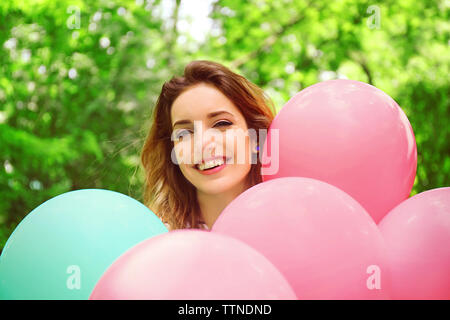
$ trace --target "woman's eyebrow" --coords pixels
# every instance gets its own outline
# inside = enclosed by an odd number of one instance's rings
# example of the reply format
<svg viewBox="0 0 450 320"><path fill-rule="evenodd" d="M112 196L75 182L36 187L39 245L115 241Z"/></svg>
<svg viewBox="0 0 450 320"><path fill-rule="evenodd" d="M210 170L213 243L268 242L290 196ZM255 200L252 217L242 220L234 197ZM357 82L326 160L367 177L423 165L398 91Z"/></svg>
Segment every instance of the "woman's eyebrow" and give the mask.
<svg viewBox="0 0 450 320"><path fill-rule="evenodd" d="M233 114L229 112L224 110L222 110L218 111L212 112L206 115L208 119L213 118L219 115L226 114L227 114L233 117L234 118ZM180 120L175 122L172 128L175 128L175 126L183 124L189 124L193 122L189 120Z"/></svg>

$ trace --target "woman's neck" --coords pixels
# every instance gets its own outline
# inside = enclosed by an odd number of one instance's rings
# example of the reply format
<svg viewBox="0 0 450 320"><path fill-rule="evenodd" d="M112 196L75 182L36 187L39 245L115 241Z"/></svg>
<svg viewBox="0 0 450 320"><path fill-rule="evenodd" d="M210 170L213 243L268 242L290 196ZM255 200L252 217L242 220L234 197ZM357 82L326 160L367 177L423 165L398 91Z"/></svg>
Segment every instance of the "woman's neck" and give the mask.
<svg viewBox="0 0 450 320"><path fill-rule="evenodd" d="M232 201L240 194L244 191L250 187L244 183L239 185L235 188L223 193L215 194L209 194L201 192L197 190L197 197L201 213L201 217L208 227L210 229L226 206Z"/></svg>

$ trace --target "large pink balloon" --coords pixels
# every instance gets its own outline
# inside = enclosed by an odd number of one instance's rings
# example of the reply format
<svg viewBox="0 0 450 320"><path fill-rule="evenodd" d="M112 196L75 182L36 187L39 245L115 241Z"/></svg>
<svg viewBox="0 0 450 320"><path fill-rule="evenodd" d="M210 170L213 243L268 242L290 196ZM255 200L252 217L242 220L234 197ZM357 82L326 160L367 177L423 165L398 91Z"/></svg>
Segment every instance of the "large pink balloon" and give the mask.
<svg viewBox="0 0 450 320"><path fill-rule="evenodd" d="M96 285L90 299L96 300L131 299L184 300L231 300L267 300L278 299L291 300L296 299L295 293L281 274L265 257L244 243L228 237L206 231L192 230L176 230L162 235L150 238L130 249L110 266Z"/></svg>
<svg viewBox="0 0 450 320"><path fill-rule="evenodd" d="M407 117L395 101L382 91L373 86L361 82L349 80L330 80L313 85L301 91L287 102L277 115L271 124L264 149L262 161L266 163L272 160L271 164L263 165L263 181L281 177L296 176L314 178L336 186L350 195L368 211L376 223L389 211L409 196L415 178L417 159L416 145L413 131ZM275 142L273 153L279 146L279 156L270 155L273 129L279 132L279 143Z"/></svg>
<svg viewBox="0 0 450 320"><path fill-rule="evenodd" d="M450 299L450 187L430 190L413 196L396 207L380 222L379 227L388 247L390 266L392 277L392 298L397 299Z"/></svg>
<svg viewBox="0 0 450 320"><path fill-rule="evenodd" d="M226 207L212 227L212 232L226 234L246 242L266 256L283 274L293 288L299 299L389 299L389 276L385 268L386 262L384 242L376 225L360 204L344 192L333 186L324 182L307 178L289 177L276 179L258 184L243 192Z"/></svg>

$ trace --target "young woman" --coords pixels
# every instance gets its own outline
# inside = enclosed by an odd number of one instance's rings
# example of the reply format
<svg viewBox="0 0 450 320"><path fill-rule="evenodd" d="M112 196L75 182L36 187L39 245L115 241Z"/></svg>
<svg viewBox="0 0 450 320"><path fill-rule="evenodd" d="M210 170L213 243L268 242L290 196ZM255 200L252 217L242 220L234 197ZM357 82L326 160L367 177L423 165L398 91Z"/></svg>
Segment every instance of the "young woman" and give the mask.
<svg viewBox="0 0 450 320"><path fill-rule="evenodd" d="M272 102L261 89L243 77L231 71L222 65L214 62L202 60L189 63L185 68L183 76L173 78L164 84L152 115L152 123L141 153L141 160L145 172L144 203L165 223L169 230L188 228L210 229L224 208L243 191L261 182L261 163L258 154L264 143L259 136L260 130L267 130L275 114ZM257 135L250 135L250 131Z"/></svg>

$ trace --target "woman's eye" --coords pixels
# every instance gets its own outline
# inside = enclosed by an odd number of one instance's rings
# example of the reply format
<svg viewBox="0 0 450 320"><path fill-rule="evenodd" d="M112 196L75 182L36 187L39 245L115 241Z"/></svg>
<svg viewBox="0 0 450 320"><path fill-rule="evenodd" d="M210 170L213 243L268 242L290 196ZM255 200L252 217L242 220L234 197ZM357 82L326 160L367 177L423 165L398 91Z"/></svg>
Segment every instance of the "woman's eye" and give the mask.
<svg viewBox="0 0 450 320"><path fill-rule="evenodd" d="M228 126L232 124L231 122L225 121L221 121L217 122L214 126L215 127L219 126L220 127Z"/></svg>
<svg viewBox="0 0 450 320"><path fill-rule="evenodd" d="M186 130L182 130L178 132L175 137L177 141L178 140L179 140L183 138L183 136L190 134L190 131Z"/></svg>

